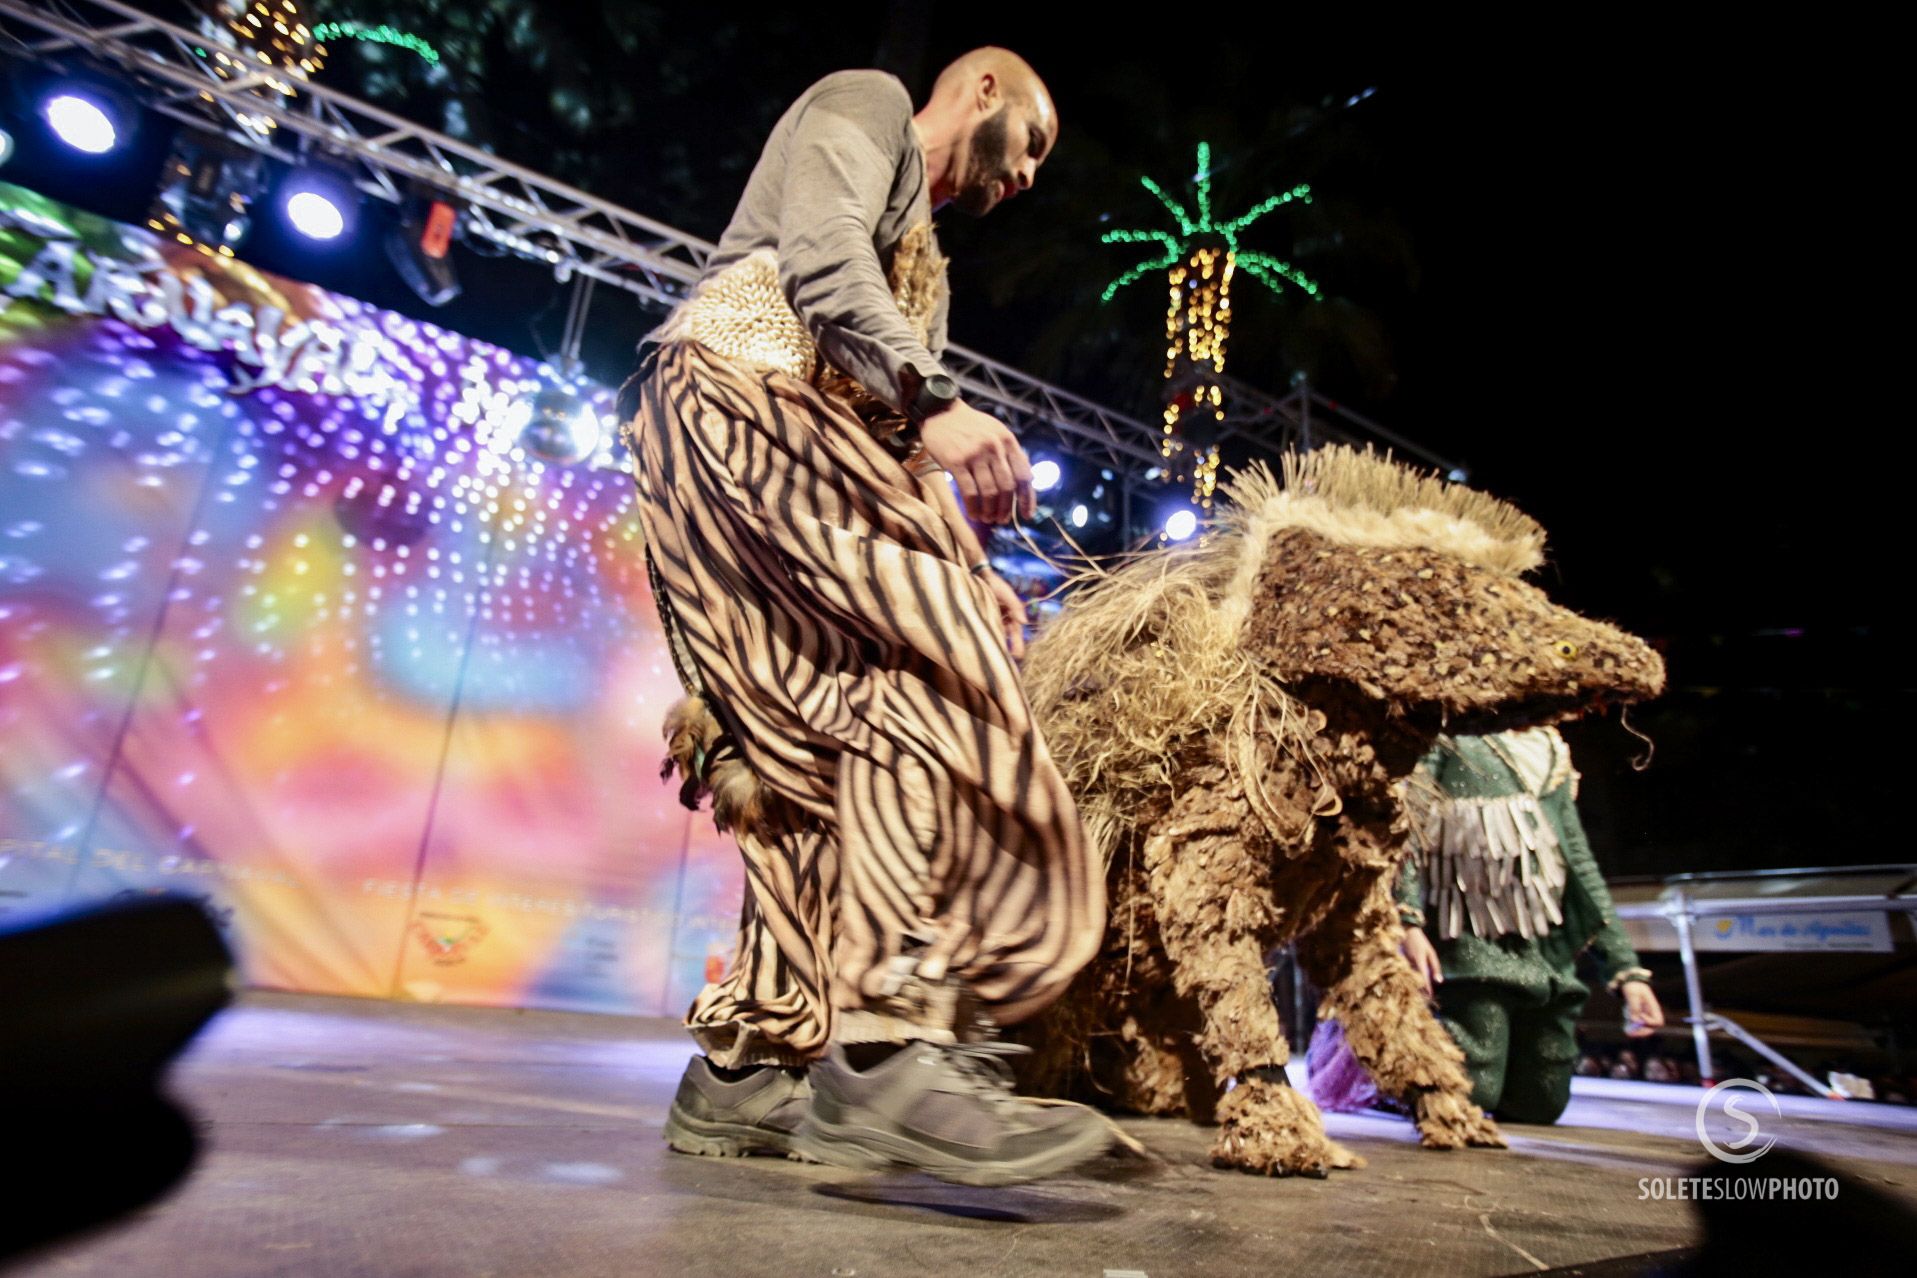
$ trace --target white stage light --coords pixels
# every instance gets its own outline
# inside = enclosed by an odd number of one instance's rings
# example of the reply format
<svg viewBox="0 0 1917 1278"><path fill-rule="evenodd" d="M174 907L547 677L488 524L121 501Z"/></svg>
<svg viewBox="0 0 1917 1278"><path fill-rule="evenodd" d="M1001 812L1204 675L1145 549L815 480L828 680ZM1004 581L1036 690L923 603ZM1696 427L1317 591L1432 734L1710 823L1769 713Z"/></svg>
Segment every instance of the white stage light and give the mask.
<svg viewBox="0 0 1917 1278"><path fill-rule="evenodd" d="M1197 525L1197 516L1192 510L1181 509L1172 513L1165 522L1165 534L1170 540L1179 541L1187 539L1195 532Z"/></svg>
<svg viewBox="0 0 1917 1278"><path fill-rule="evenodd" d="M112 118L98 102L71 92L63 92L47 98L41 112L53 131L66 145L88 154L99 155L112 150L119 140L118 131Z"/></svg>
<svg viewBox="0 0 1917 1278"><path fill-rule="evenodd" d="M339 205L330 197L314 190L296 190L286 198L284 206L286 216L296 230L309 238L324 241L338 238L345 231L345 215Z"/></svg>
<svg viewBox="0 0 1917 1278"><path fill-rule="evenodd" d="M1056 487L1061 481L1062 473L1059 463L1050 459L1042 459L1032 465L1032 479L1034 491L1044 492Z"/></svg>
<svg viewBox="0 0 1917 1278"><path fill-rule="evenodd" d="M1081 503L1074 506L1070 513L1070 521L1073 527L1083 528L1089 520L1090 513L1087 506Z"/></svg>

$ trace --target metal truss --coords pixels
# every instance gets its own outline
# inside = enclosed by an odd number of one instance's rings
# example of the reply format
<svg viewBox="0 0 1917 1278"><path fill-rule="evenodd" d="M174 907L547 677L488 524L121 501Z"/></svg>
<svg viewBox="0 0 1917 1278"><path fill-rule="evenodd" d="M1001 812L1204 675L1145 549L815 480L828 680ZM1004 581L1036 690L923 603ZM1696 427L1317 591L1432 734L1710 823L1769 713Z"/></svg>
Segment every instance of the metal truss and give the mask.
<svg viewBox="0 0 1917 1278"><path fill-rule="evenodd" d="M1301 380L1284 396L1276 396L1233 378L1223 376L1219 380L1226 410L1221 442L1239 438L1258 451L1280 452L1290 448L1305 450L1330 441L1360 446L1381 442L1398 455L1416 458L1450 477L1465 478L1464 466L1423 447L1322 394Z"/></svg>
<svg viewBox="0 0 1917 1278"><path fill-rule="evenodd" d="M317 83L291 80L279 67L250 68L226 45L113 0L0 0L0 35L20 53L38 60L76 51L123 71L149 108L294 165L319 162L346 168L366 194L397 204L419 187L449 196L464 206L467 231L516 255L549 263L562 281L576 275L622 288L654 306L669 307L702 275L715 245ZM1147 483L1144 472L1161 464L1161 427L1101 406L964 347L948 346L942 358L973 403L993 411L1014 428L1055 432L1072 455L1115 471L1129 491ZM1261 454L1346 436L1351 427L1448 470L1451 464L1302 386L1280 398L1228 380L1225 439L1240 438ZM1313 421L1314 405L1335 421Z"/></svg>
<svg viewBox="0 0 1917 1278"><path fill-rule="evenodd" d="M145 106L182 121L204 127L291 164L322 160L349 167L362 191L397 204L413 183L450 195L467 206L469 231L508 250L553 264L563 274L585 274L669 306L702 272L713 245L324 86L290 79L279 67L247 68L225 45L112 0L0 0L0 27L26 54L39 59L74 49L117 67L141 88Z"/></svg>
<svg viewBox="0 0 1917 1278"><path fill-rule="evenodd" d="M1161 463L1158 445L1160 429L1033 378L1005 364L958 346L948 346L941 357L945 366L967 392L967 402L985 401L1019 420L1040 423L1064 435L1077 454L1121 473L1135 474Z"/></svg>
<svg viewBox="0 0 1917 1278"><path fill-rule="evenodd" d="M322 85L288 81L277 67L235 73L218 65L207 37L110 0L0 0L0 28L23 53L38 59L76 50L118 67L142 89L145 105L187 123L208 128L290 164L320 160L352 167L356 183L371 196L398 203L415 184L452 196L466 206L468 231L519 255L547 261L562 275L583 275L636 294L656 306L671 306L702 273L716 246ZM946 364L974 401L997 412L1015 427L1038 424L1058 432L1073 453L1130 475L1158 462L1156 429L959 346L945 351Z"/></svg>

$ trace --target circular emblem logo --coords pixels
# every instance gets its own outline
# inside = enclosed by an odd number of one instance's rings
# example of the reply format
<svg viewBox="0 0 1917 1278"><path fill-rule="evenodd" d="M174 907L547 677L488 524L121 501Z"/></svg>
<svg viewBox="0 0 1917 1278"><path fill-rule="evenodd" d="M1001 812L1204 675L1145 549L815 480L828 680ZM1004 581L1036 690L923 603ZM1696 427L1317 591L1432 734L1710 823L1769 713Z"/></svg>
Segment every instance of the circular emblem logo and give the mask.
<svg viewBox="0 0 1917 1278"><path fill-rule="evenodd" d="M1739 1164L1752 1162L1769 1151L1776 1138L1764 1135L1759 1121L1742 1106L1755 1104L1753 1098L1745 1093L1755 1093L1767 1104L1773 1118L1781 1116L1781 1110L1774 1095L1760 1083L1744 1079L1729 1079L1718 1083L1701 1098L1696 1111L1695 1128L1699 1140L1712 1156L1726 1163ZM1740 1125L1743 1130L1739 1137L1720 1144L1708 1133L1707 1116L1714 1109L1720 1110L1724 1118Z"/></svg>

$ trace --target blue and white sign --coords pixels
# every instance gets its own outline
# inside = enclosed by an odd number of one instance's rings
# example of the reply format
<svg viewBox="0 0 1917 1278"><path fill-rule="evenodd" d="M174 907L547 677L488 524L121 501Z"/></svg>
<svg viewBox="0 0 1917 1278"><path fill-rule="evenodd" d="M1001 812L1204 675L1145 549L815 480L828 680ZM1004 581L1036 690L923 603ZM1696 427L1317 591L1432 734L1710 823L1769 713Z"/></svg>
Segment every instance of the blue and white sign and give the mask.
<svg viewBox="0 0 1917 1278"><path fill-rule="evenodd" d="M1888 917L1882 911L1784 915L1748 914L1702 915L1694 926L1693 943L1697 950L1742 951L1888 952L1893 950Z"/></svg>

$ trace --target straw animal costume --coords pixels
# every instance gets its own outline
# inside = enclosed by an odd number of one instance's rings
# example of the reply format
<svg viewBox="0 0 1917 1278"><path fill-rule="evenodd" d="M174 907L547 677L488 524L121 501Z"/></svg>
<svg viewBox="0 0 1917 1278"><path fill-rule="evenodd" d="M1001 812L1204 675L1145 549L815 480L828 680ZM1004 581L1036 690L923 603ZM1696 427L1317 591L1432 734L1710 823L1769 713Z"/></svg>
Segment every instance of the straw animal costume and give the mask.
<svg viewBox="0 0 1917 1278"><path fill-rule="evenodd" d="M1264 954L1288 942L1381 1089L1408 1102L1426 1146L1503 1145L1495 1125L1472 1103L1460 1053L1435 1020L1399 947L1402 933L1392 893L1408 828L1396 788L1443 731L1484 731L1556 721L1661 691L1662 661L1635 637L1557 606L1520 576L1542 563L1544 530L1512 506L1373 456L1336 447L1285 460L1283 488L1263 466L1238 475L1216 529L1191 545L1148 555L1077 590L1027 655L1026 683L1035 711L1107 869L1111 919L1103 948L1058 1005L1021 1034L1038 1048L1027 1083L1147 1113L1180 1113L1224 1124L1212 1150L1215 1164L1261 1173L1321 1175L1362 1161L1326 1137L1317 1108L1283 1082L1288 1046L1267 982Z"/></svg>

